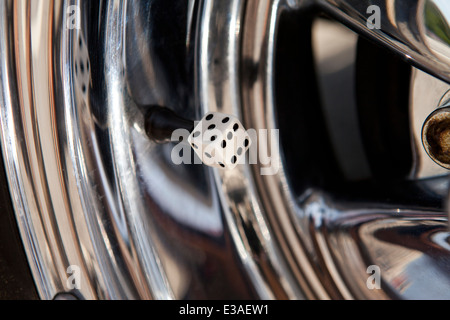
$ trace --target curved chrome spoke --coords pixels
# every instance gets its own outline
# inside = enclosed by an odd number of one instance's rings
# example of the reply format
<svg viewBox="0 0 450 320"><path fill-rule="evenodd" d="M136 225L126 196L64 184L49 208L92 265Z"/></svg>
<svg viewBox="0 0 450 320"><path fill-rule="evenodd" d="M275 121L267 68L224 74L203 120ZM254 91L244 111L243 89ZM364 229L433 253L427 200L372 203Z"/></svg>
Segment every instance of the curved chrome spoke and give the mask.
<svg viewBox="0 0 450 320"><path fill-rule="evenodd" d="M287 11L315 4L353 29L398 53L414 65L450 83L450 6L447 0L272 0L190 1L179 13L187 30L160 28L175 20L172 15L162 18L167 0L102 1L99 8L86 0L67 0L58 2L9 0L0 3L0 136L10 188L27 255L41 297L50 299L72 290L68 283L68 266L79 266L82 275L79 295L85 298L265 298L399 298L448 297L450 244L442 201L448 189L447 178L429 161L422 161L404 184L378 186L369 181L348 181L334 176L322 183L329 169L309 181L301 174L292 177L286 157L271 156L276 171L264 174L269 167L261 162L230 171L208 170L201 166L175 165L170 158L172 145L154 145L144 134L142 116L146 106L158 103L191 115L209 110L238 115L248 129L294 131L308 121L320 127L319 117L290 116L296 124L280 125L282 105L294 109L296 101L278 102L280 84L276 82L283 50L283 19L300 23L304 13L310 23L309 10ZM430 110L442 104L437 101L448 90L447 85L415 69L411 83L415 139L419 142L423 119ZM368 265L380 264L384 288L374 292L366 284ZM83 22L80 30L65 27L67 5L79 5ZM266 148L287 155L286 144L272 140ZM307 157L316 149L293 138ZM318 156L303 165L301 173L324 166L313 163ZM289 64L290 68L310 82L310 73ZM300 189L293 186L296 176L307 181ZM328 164L332 149L321 143ZM290 53L288 62L303 60ZM304 95L298 108L307 109ZM310 88L299 85L302 96ZM101 20L93 23L87 19L99 16ZM311 51L302 44L297 51ZM417 194L424 199L411 199Z"/></svg>
<svg viewBox="0 0 450 320"><path fill-rule="evenodd" d="M437 0L421 0L417 1L403 0L381 0L377 1L363 0L317 0L316 2L325 10L348 26L402 55L409 62L415 66L445 81L450 83L450 5L447 1Z"/></svg>

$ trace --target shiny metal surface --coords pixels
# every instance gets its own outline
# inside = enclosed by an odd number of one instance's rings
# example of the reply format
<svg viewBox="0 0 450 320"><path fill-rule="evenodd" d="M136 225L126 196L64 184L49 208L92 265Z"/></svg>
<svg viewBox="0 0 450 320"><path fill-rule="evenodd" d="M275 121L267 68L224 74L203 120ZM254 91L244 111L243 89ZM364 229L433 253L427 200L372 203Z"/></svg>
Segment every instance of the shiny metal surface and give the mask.
<svg viewBox="0 0 450 320"><path fill-rule="evenodd" d="M159 30L156 26L173 20L173 14L147 21L141 10L152 16L158 16L167 9L167 1L130 1L3 1L0 5L1 37L0 46L2 86L1 99L2 142L13 199L26 250L39 293L43 299L51 299L57 293L67 291L68 265L80 266L82 282L78 293L85 299L114 299L153 298L157 299L223 297L248 298L254 296L235 260L235 248L229 243L229 233L223 223L217 195L208 171L198 166L174 166L170 159L171 145L159 146L150 143L144 133L141 113L145 108L134 103L158 102L176 109L181 107L174 98L173 90L184 87L192 75L187 71L184 79L176 78L173 67L186 67L178 51L165 57L167 47L151 40ZM79 5L81 18L81 30L66 28L69 5ZM195 23L161 36L184 39L195 30ZM142 69L150 84L139 87L132 84L142 76ZM192 21L184 7L179 7L180 22ZM189 45L183 44L187 57L195 50L195 41ZM95 24L87 18L90 14L100 17ZM141 90L150 87L155 91Z"/></svg>
<svg viewBox="0 0 450 320"><path fill-rule="evenodd" d="M450 44L448 37L448 31L450 23L448 2L440 0L420 0L416 1L402 0L363 1L359 0L316 0L316 4L357 31L400 54L411 64L445 81L450 82L449 52ZM372 15L367 13L369 5L378 5L381 13L380 20L381 29L368 29L366 20Z"/></svg>
<svg viewBox="0 0 450 320"><path fill-rule="evenodd" d="M303 84L315 81L292 60L292 68L284 82L278 71L283 67L282 21L305 21L311 5L325 10L363 34L402 54L410 63L444 80L450 81L446 38L438 31L447 25L447 8L443 1L381 1L382 29L369 31L365 26L368 1L334 0L301 1L273 0L188 1L175 4L168 0L88 1L7 0L0 2L0 113L2 145L14 208L40 297L50 299L68 290L68 266L80 266L82 284L76 296L86 299L131 299L252 298L277 299L450 298L450 240L444 201L448 195L448 177L418 150L419 126L445 96L447 85L420 71L413 71L410 100L411 144L417 158L411 175L397 180L379 180L368 168L359 180L340 173L333 154L333 140L325 133L302 129L322 126L321 117L297 117L296 111L308 109L307 100L289 100L291 121L281 121L280 87L290 81L288 88L304 97L312 91L305 86L296 86L294 74L305 77ZM260 163L225 172L194 165L174 165L170 156L174 144L156 145L145 136L143 117L147 105L163 105L190 119L199 118L208 110L237 115L247 129L276 129L290 133L271 143L280 151L280 170L272 175L261 175L266 168ZM381 290L370 290L366 285L368 266L380 266L382 282ZM70 4L80 7L81 29L67 29ZM288 151L291 144L301 149L302 163ZM325 168L315 152L319 149L329 158ZM295 140L295 132L301 131L310 144ZM311 49L309 45L302 43L300 53Z"/></svg>
<svg viewBox="0 0 450 320"><path fill-rule="evenodd" d="M247 127L259 130L276 128L276 123L274 76L275 38L279 16L284 8L284 3L279 1L248 1L246 21L243 38L243 74L249 74L254 73L252 77L245 77L241 80L242 88L242 108ZM283 169L273 175L261 175L263 168L260 163L253 166L252 172L257 191L263 204L264 215L271 227L273 241L278 243L286 265L286 274L290 274L300 286L302 294L309 298L318 298L322 299L329 298L309 260L303 243L298 241L296 234L295 226L292 222L291 215L296 210L295 200ZM270 143L277 143L275 140ZM279 149L280 145L274 148Z"/></svg>
<svg viewBox="0 0 450 320"><path fill-rule="evenodd" d="M253 197L262 203L249 208L257 208L257 210L237 211L239 220L254 220L254 229L263 222L268 226L271 241L284 260L279 260L284 268L284 275L293 277L298 284L297 297L358 299L365 298L448 298L449 274L445 270L449 257L447 224L445 211L439 202L445 197L448 185L446 176L428 181L411 181L407 189L418 189L424 192L437 192L437 200L414 204L414 199L403 199L397 193L389 203L374 202L367 199L376 196L385 199L380 190L364 187L358 196L342 182L342 187L355 197L351 203L343 201L318 187L305 188L299 193L295 192L288 175L282 169L277 175L265 176L260 175L260 166L254 165L251 172L253 176L239 183L240 175L228 180L218 175L225 194L233 181L238 185L245 185L254 180L255 186L242 189L238 197L235 191L233 200L230 196L227 200L231 208L246 208L238 202L246 195L246 190L253 190ZM245 126L257 129L277 128L274 79L275 51L278 18L284 5L277 1L248 1L242 38L239 42L235 37L228 38L227 45L220 44L221 48L232 47L233 43L242 43L243 60L232 65L234 60L232 55L216 60L222 56L213 50L201 61L205 62L201 79L203 105L213 109L230 111L239 106L245 120ZM366 286L367 268L372 265L380 266L383 289L372 291ZM236 89L228 94L205 88L217 88L217 80L224 90ZM233 85L234 74L245 75L240 79L241 87ZM242 230L239 241L250 242L249 235ZM241 93L242 99L227 99ZM426 284L420 279L425 272L427 276ZM221 39L219 31L213 39ZM443 263L433 264L436 258ZM223 73L230 75L222 80ZM358 202L357 198L362 196L364 200ZM227 85L229 78L233 82ZM393 186L394 193L397 187ZM436 249L439 253L434 255Z"/></svg>
<svg viewBox="0 0 450 320"><path fill-rule="evenodd" d="M74 187L66 184L63 180L63 172L55 159L59 151L52 128L54 117L55 102L50 94L55 83L49 80L49 74L52 70L48 57L53 56L51 41L54 32L52 19L48 19L51 8L45 2L5 1L0 4L2 28L1 53L1 71L3 87L1 98L2 110L1 116L3 147L11 191L25 247L28 252L32 271L38 286L39 294L44 298L52 298L57 291L64 291L61 281L68 265L77 264L84 269L88 266L80 259L80 252L74 244L78 243L77 233L67 224L65 228L61 225L61 232L54 232L54 226L57 221L72 220L72 212L66 207ZM88 290L82 293L89 298L93 297L85 278L83 285ZM46 33L40 34L40 28L30 28L37 24L41 24ZM84 247L86 253L92 252L93 247L87 243ZM87 232L86 226L80 226L79 233ZM74 199L72 203L74 209L81 204ZM31 47L32 38L40 40ZM9 15L16 19L5 19ZM33 59L40 64L32 63ZM38 128L37 119L41 124Z"/></svg>
<svg viewBox="0 0 450 320"><path fill-rule="evenodd" d="M199 63L199 102L204 111L215 111L242 116L241 93L248 89L242 86L240 75L240 65L242 61L239 52L246 49L246 39L242 32L249 32L253 37L253 27L262 32L257 36L270 38L274 36L276 19L279 8L279 1L247 1L235 0L233 1L207 1L204 6L200 32L202 36L200 40ZM272 298L297 298L303 296L283 257L277 242L273 237L265 219L261 200L254 185L250 166L246 166L232 171L214 171L216 183L222 187L219 189L224 208L225 215L241 259L260 297L265 299ZM251 16L243 16L246 9ZM261 26L268 21L267 28ZM256 41L264 40L257 37ZM229 15L222 14L229 11ZM254 127L250 123L248 128Z"/></svg>

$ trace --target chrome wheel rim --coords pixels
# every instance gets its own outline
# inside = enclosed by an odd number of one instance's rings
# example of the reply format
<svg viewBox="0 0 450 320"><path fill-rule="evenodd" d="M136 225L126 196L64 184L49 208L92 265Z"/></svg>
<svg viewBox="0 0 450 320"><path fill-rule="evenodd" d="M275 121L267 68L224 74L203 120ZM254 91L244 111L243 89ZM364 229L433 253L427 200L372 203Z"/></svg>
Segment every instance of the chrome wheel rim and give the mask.
<svg viewBox="0 0 450 320"><path fill-rule="evenodd" d="M260 296L280 298L338 298L351 299L426 298L445 299L448 285L448 247L447 215L444 209L433 207L423 208L398 204L389 205L367 202L359 205L334 200L332 195L321 189L307 189L301 194L295 194L283 165L278 174L265 176L260 174L261 166L255 165L239 172L228 173L216 172L216 180L223 190L230 210L229 219L236 228L235 241L246 250L241 259L248 260L248 251L255 259L249 263L250 272L258 274L254 279L254 286L264 289ZM222 5L207 7L205 21L211 21L202 29L214 33L213 37L207 37L201 51L201 63L200 88L202 105L208 110L239 114L245 119L244 125L249 129L278 129L275 93L275 52L279 18L283 11L308 7L308 2L294 4L281 1L235 1L225 10ZM394 26L383 25L380 30L368 30L362 13L370 3L333 2L319 2L319 6L352 27L408 59L411 64L429 72L440 79L447 80L446 69L445 47L440 47L440 53L426 44L429 33L423 25L422 11L428 3L422 2L407 9L417 13L404 29L400 27L389 36ZM416 136L415 152L419 159L410 174L413 179L434 178L439 187L425 186L421 187L445 196L447 188L446 171L432 164L420 145L421 124L425 119L424 113L440 107L439 100L448 90L447 84L419 71L414 71L411 83L412 90L411 109L415 121L411 133ZM372 290L367 286L368 270L374 265L380 268L384 290ZM408 241L421 243L410 249L404 239L388 241L377 236L382 230L394 234L407 228ZM215 22L219 20L217 12L230 11L233 17L225 27L215 32ZM398 16L390 19L400 19L406 4L401 1L379 5L386 11L397 9ZM420 45L407 30L413 30L415 25L422 26ZM260 251L264 252L269 265L250 263L262 260ZM258 243L250 245L253 232L257 235ZM253 227L252 233L242 225L245 221ZM271 278L278 279L277 286L271 286ZM424 94L425 89L434 90L433 94ZM421 281L421 273L426 275L427 281ZM236 57L236 52L241 52L242 57ZM214 46L219 43L220 51ZM432 254L437 249L439 254ZM242 9L235 13L236 8Z"/></svg>
<svg viewBox="0 0 450 320"><path fill-rule="evenodd" d="M67 0L59 3L44 1L5 1L0 4L0 68L3 86L0 95L3 150L13 202L25 247L40 296L46 300L68 290L68 266L79 266L82 284L75 294L85 299L246 297L268 299L279 298L447 298L449 249L446 212L440 208L377 203L347 203L324 190L311 188L300 194L294 192L283 157L277 175L261 175L262 165L247 165L230 172L194 167L176 167L170 160L171 145L155 147L145 136L143 128L143 105L154 103L166 105L192 117L213 111L239 115L248 129L278 129L274 81L277 35L280 16L284 11L309 10L311 5L326 11L354 29L392 49L416 66L445 81L450 81L446 48L437 39L431 39L420 14L429 2L439 6L436 1L418 1L416 5L405 8L406 1L382 2L383 15L390 18L377 30L368 30L364 16L369 3L346 1L190 1L186 7L186 32L183 57L195 65L185 73L185 80L175 79L160 45L149 42L159 26L156 22L146 20L161 2L127 1L104 1L94 10L88 2ZM438 182L418 181L419 188L441 194L449 189L440 169L426 170L426 164L414 177L432 177ZM366 286L367 268L371 265L381 266L383 290L371 290ZM81 10L82 29L69 29L64 26L72 13L66 9L73 5ZM210 289L205 270L209 267L225 276ZM416 70L412 85L438 81ZM195 83L177 98L170 96L187 79ZM415 247L409 248L402 238L395 238L399 230L404 230ZM409 10L416 19L402 21L403 10ZM427 275L428 286L416 275L421 272ZM424 164L431 160L417 147ZM98 25L89 20L94 12L98 15ZM419 41L408 31L419 29ZM416 115L418 120L413 132L418 131L422 116ZM377 234L385 229L389 241ZM438 80L444 94L448 87ZM430 101L428 108L439 108Z"/></svg>

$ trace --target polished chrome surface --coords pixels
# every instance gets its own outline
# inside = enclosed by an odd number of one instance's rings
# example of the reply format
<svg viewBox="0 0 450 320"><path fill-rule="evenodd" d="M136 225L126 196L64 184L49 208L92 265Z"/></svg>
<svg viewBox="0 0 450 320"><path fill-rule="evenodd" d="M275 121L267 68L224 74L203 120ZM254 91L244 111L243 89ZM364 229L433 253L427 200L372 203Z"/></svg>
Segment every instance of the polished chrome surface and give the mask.
<svg viewBox="0 0 450 320"><path fill-rule="evenodd" d="M352 202L348 202L317 187L304 188L302 192L296 193L292 187L290 178L282 168L278 174L266 176L260 174L260 165L254 165L251 169L252 177L241 178L245 173L236 173L228 180L224 174L216 173L225 193L233 191L234 198L228 197L226 203L234 210L239 209L234 222L241 220L252 221L255 231L264 221L277 254L281 253L284 276L292 277L299 286L296 291L297 297L358 299L365 298L385 299L390 298L448 298L449 276L446 266L450 257L446 215L441 201L445 198L448 186L447 177L438 170L432 180L411 180L407 188L416 192L435 193L435 200L421 202L393 195L394 199L385 204L379 190L368 191L359 202L356 194ZM229 37L226 46L221 43L220 48L233 47L233 43L242 43L242 60L237 62L232 54L225 57L213 49L202 61L201 91L203 106L209 110L231 110L237 114L242 113L247 128L268 129L277 128L274 77L277 24L280 13L284 8L281 1L247 1L242 34L236 32L234 37ZM372 265L380 266L383 285L381 290L371 290L366 286L367 268ZM247 195L248 189L252 192L251 198L259 200L252 206L238 205ZM242 227L239 241L251 243L250 235ZM229 185L248 185L252 180L254 184L237 191ZM240 79L241 87L233 85L236 74L245 75ZM378 195L380 202L366 199ZM234 24L224 25L223 30L229 30ZM222 39L218 31L213 39ZM242 95L242 100L234 98L238 94ZM422 274L426 274L426 282L422 280ZM216 42L210 40L211 44L204 52ZM208 89L220 87L220 91ZM275 255L267 255L270 260Z"/></svg>
<svg viewBox="0 0 450 320"><path fill-rule="evenodd" d="M450 9L447 1L439 0L419 0L415 1L405 0L384 0L375 2L366 0L316 0L315 2L328 12L359 32L400 54L411 64L445 81L450 83L450 67L449 60L450 41L448 37L448 31L450 27ZM368 29L367 24L368 18L372 15L366 11L372 4L380 7L380 29Z"/></svg>
<svg viewBox="0 0 450 320"><path fill-rule="evenodd" d="M245 61L243 73L247 74L256 73L251 77L246 77L241 80L242 88L242 109L245 114L246 126L257 130L268 129L276 129L274 73L276 36L278 19L285 3L278 1L247 1L246 21L243 38L243 61ZM303 295L309 298L325 299L330 297L321 284L314 267L310 262L303 242L299 240L292 218L296 209L295 198L288 182L284 168L280 169L278 173L271 175L262 175L265 166L259 163L252 167L253 178L264 209L264 215L270 223L273 238L279 246L289 273L299 285ZM276 140L270 143L278 143ZM281 148L277 145L276 150ZM260 143L260 148L264 147Z"/></svg>
<svg viewBox="0 0 450 320"><path fill-rule="evenodd" d="M77 188L72 175L66 176L57 158L60 153L64 154L57 142L53 126L55 119L56 102L51 94L56 84L50 75L52 69L49 57L53 56L52 38L58 30L53 29L53 19L49 19L51 10L47 2L4 1L0 4L1 24L1 71L3 88L1 95L2 110L1 115L3 148L12 196L25 247L29 256L30 265L41 297L51 299L56 292L65 291L62 282L67 266L77 264L87 273L95 270L95 266L86 264L82 257L79 244L83 239L79 235L88 233L87 225L80 225L78 230L73 229L71 223L61 225L60 231L55 230L55 223L63 221L73 221L72 209L81 211L81 203L72 197ZM88 289L82 292L88 298L94 298L89 278L84 278L82 286ZM93 247L87 242L83 247L86 256L92 255ZM31 46L32 39L39 40ZM71 209L66 205L71 201ZM99 286L103 278L99 277ZM61 12L56 11L56 18ZM5 19L9 16L15 19ZM72 183L64 179L71 179Z"/></svg>
<svg viewBox="0 0 450 320"><path fill-rule="evenodd" d="M67 268L71 265L79 266L81 283L77 293L84 299L114 299L153 298L157 299L223 297L246 298L255 297L236 258L236 249L229 241L229 232L222 219L220 205L209 171L199 166L175 166L170 159L171 145L158 146L150 142L145 135L142 116L146 104L158 103L193 114L185 105L187 89L193 75L183 58L193 56L196 44L196 11L191 2L172 10L169 16L167 1L130 1L43 1L2 1L0 5L1 38L0 45L2 88L0 97L3 147L13 200L28 257L40 296L49 300L58 293L69 291ZM79 30L66 28L69 4L80 8L81 26ZM169 32L159 28L173 19L173 14L178 14L180 27ZM164 46L164 40L175 45L177 50ZM99 17L95 24L87 17Z"/></svg>
<svg viewBox="0 0 450 320"><path fill-rule="evenodd" d="M242 117L241 93L248 88L242 87L240 75L242 58L239 53L246 48L246 39L243 33L254 28L262 33L257 35L270 38L274 36L277 13L279 9L279 1L250 1L234 0L232 1L206 1L201 18L199 62L199 102L204 111L217 111ZM274 239L265 219L261 199L258 194L253 181L250 166L245 166L232 171L214 171L215 178L218 185L227 222L230 227L234 242L238 249L239 255L258 293L261 298L297 298L303 295L285 261L276 240ZM273 28L268 29L263 25L268 21L267 28ZM250 16L245 16L243 12L247 12ZM247 128L253 128L250 123ZM229 11L229 15L222 14ZM263 40L258 37L257 41Z"/></svg>
<svg viewBox="0 0 450 320"><path fill-rule="evenodd" d="M449 82L448 43L442 28L446 31L448 8L444 1L380 1L382 13L381 30L366 29L368 1L320 0L315 1L267 0L192 1L174 3L164 0L45 1L8 0L0 2L0 113L2 145L12 198L29 262L41 297L49 300L68 290L68 266L80 266L82 283L76 297L87 299L259 298L274 299L450 298L450 238L444 201L448 196L448 176L419 147L421 124L446 99L447 84L415 69L411 78L410 132L415 161L409 176L396 180L378 180L367 167L361 175L339 174L331 171L353 171L344 156L323 166L314 159L315 146L296 144L312 160L306 168L289 159L285 134L280 143L270 141L280 152L280 170L271 175L261 175L267 168L260 163L225 172L194 165L174 165L170 158L173 144L155 145L145 135L143 116L149 104L163 105L190 119L199 118L208 110L237 115L246 128L293 132L309 124L333 126L334 116L321 123L319 117L299 118L288 126L280 120L278 40L282 19L304 19L314 3L348 25L406 57L409 62ZM382 289L370 290L366 285L369 265L381 267ZM81 29L67 29L70 4L80 8ZM320 146L332 160L334 138ZM313 141L318 134L307 130L305 138ZM290 110L305 108L306 101L299 101ZM304 87L289 87L305 97ZM311 170L317 174L317 179L307 179ZM293 162L300 175L291 175ZM362 144L355 137L353 146Z"/></svg>

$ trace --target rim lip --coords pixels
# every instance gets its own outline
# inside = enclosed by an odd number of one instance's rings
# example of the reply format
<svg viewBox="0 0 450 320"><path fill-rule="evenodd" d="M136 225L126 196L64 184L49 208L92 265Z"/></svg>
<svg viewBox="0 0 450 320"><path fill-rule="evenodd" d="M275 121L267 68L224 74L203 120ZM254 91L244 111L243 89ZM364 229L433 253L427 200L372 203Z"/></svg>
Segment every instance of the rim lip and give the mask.
<svg viewBox="0 0 450 320"><path fill-rule="evenodd" d="M264 70L259 70L259 76L263 77L263 85L267 93L267 98L273 106L272 76L274 51L276 40L276 33L279 14L288 7L283 0L244 1L234 0L225 5L221 1L213 2L206 2L203 12L200 32L202 36L200 40L198 86L199 102L204 112L219 112L234 115L243 120L244 128L257 128L249 120L242 102L242 94L247 89L240 76L242 56L242 52L253 52L257 57L254 65L266 66ZM248 274L261 298L285 298L296 299L310 297L314 294L306 293L309 282L314 282L315 277L313 273L307 273L312 277L308 279L297 272L301 269L293 268L286 250L281 250L279 234L274 234L273 225L269 225L264 205L268 204L261 199L261 186L255 178L255 171L259 171L260 167L245 164L232 171L214 170L215 179L221 196L224 213L232 233L233 239ZM246 221L261 242L252 246L241 221ZM229 18L219 31L216 26L216 15L222 12L230 12ZM287 184L284 173L281 172L273 177L273 186L284 188ZM319 297L327 297L316 282L316 291L322 292ZM309 270L307 260L303 254L304 261L303 270ZM249 12L257 13L249 18ZM277 285L273 283L270 279L276 279ZM271 122L268 128L275 128ZM257 113L256 118L264 116ZM209 90L213 84L215 89ZM267 261L267 265L260 262ZM276 198L272 195L271 200Z"/></svg>
<svg viewBox="0 0 450 320"><path fill-rule="evenodd" d="M261 163L251 166L252 178L255 184L255 190L261 200L266 222L270 229L272 237L283 260L284 274L293 280L296 287L292 288L285 285L285 289L294 291L297 298L320 299L330 299L331 295L324 286L313 265L306 246L309 241L304 231L305 223L300 221L303 215L299 213L296 197L292 190L281 159L274 159L279 162L279 169L277 173L272 175L262 175L264 167ZM241 107L244 117L246 126L258 130L268 130L277 129L274 74L276 54L276 42L279 18L283 11L292 9L286 1L253 1L249 0L247 12L259 12L250 17L244 27L242 59L246 61L251 61L253 65L259 65L257 82L261 85L254 85L241 79L242 95L242 103ZM352 299L351 295L330 257L326 266L328 271L332 274L335 284L345 298ZM331 256L326 245L316 253L322 257ZM281 151L280 146L276 140L271 142L267 149ZM266 3L272 3L271 10L264 11L266 15L261 14L262 9L270 6ZM258 28L267 28L262 33ZM301 5L294 9L302 9ZM275 255L269 258L275 259Z"/></svg>
<svg viewBox="0 0 450 320"><path fill-rule="evenodd" d="M4 1L0 3L0 21L2 25L0 36L0 73L2 76L2 86L3 90L0 90L0 102L2 111L0 115L2 139L2 148L11 196L16 214L22 239L33 276L40 296L46 299L51 299L53 295L52 288L53 287L52 278L47 267L47 263L40 253L40 249L36 247L37 241L37 237L31 217L27 200L27 193L30 187L20 180L20 175L21 169L17 149L22 148L13 137L22 135L16 129L21 127L16 124L15 112L14 107L18 105L17 93L18 89L14 83L15 75L11 70L13 69L9 41L11 30L7 18L8 15L7 4L11 9L12 3Z"/></svg>
<svg viewBox="0 0 450 320"><path fill-rule="evenodd" d="M239 64L241 45L239 37L240 30L235 30L236 26L243 26L246 0L232 0L230 1L204 1L199 31L200 35L197 56L199 68L197 68L197 99L203 114L210 112L219 112L234 115L241 119L240 112L240 105ZM241 234L243 229L240 222L246 220L242 213L235 209L242 205L255 210L248 213L247 217L255 217L261 209L259 204L253 194L247 193L249 189L254 189L249 168L245 166L238 166L232 171L224 171L212 168L222 204L225 217L231 232L234 244L238 249L239 256L248 275L259 296L263 299L273 299L274 295L266 280L266 276L254 259L252 249L245 234ZM222 12L229 12L229 19L225 20L226 26L219 29L216 22L216 15ZM257 219L261 224L252 225L256 234L260 235L268 233L268 229L263 220ZM265 251L274 252L273 244L265 242ZM236 201L233 196L237 191L240 195L240 200ZM236 190L238 185L247 186L241 190ZM209 90L212 83L217 90ZM281 268L277 262L274 268ZM220 48L220 52L216 52L216 48ZM283 275L281 269L279 275Z"/></svg>
<svg viewBox="0 0 450 320"><path fill-rule="evenodd" d="M82 299L124 299L145 298L172 299L173 295L150 238L146 243L136 235L128 235L126 245L110 242L119 240L106 233L108 221L107 211L115 208L99 208L99 198L88 175L89 167L84 161L86 156L95 157L95 138L87 136L90 141L82 141L82 131L89 131L92 120L89 113L78 112L90 108L82 105L73 84L76 80L72 66L74 59L74 45L82 35L81 30L65 28L68 6L75 5L81 8L82 0L68 0L57 2L19 0L14 2L4 0L0 5L0 22L3 28L0 32L0 71L4 85L0 95L0 113L2 146L13 203L25 249L39 295L44 299L52 299L59 293L72 291L68 284L68 266L75 265L81 269L81 287L74 293ZM108 16L106 30L110 40L123 43L123 22L120 17L125 18L127 1L108 0L105 7ZM18 46L10 46L8 32L19 34ZM22 73L17 85L24 88L16 88L14 67ZM109 87L108 93L117 99L117 87ZM139 223L139 218L131 214L125 219L135 219L130 223ZM10 22L8 10L13 10L15 25ZM83 143L93 143L88 155ZM120 132L119 143L128 137L124 132ZM120 247L120 255L111 249L115 245ZM134 249L141 253L145 249L146 253L137 258ZM45 144L46 152L41 152L39 143ZM49 68L41 68L42 57ZM28 90L33 96L27 96L21 90ZM116 85L123 84L123 79L116 79ZM33 45L35 39L39 39L39 45ZM106 46L106 50L121 48ZM62 86L57 87L58 76ZM53 160L58 165L50 166ZM42 126L47 120L50 125ZM115 75L122 74L117 69ZM15 57L15 65L11 61Z"/></svg>

